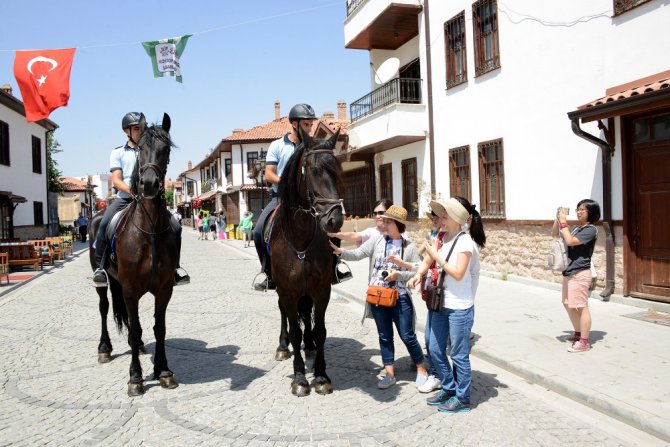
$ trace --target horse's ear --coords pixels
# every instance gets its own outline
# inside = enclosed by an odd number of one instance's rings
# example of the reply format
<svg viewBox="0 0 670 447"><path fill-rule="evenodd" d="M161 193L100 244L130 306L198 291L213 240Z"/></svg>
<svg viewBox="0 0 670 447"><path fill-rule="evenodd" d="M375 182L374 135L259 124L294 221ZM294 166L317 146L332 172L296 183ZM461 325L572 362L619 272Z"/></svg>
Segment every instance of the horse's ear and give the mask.
<svg viewBox="0 0 670 447"><path fill-rule="evenodd" d="M140 129L140 133L143 133L147 126L146 123L146 119L143 113L141 113L140 116L140 120L138 124L139 124Z"/></svg>
<svg viewBox="0 0 670 447"><path fill-rule="evenodd" d="M169 133L171 125L171 120L168 114L166 113L164 113L164 114L161 127L167 132Z"/></svg>
<svg viewBox="0 0 670 447"><path fill-rule="evenodd" d="M303 129L299 122L298 125L298 133L300 137L300 139L302 143L305 148L310 148L312 145L312 139L309 133L303 131Z"/></svg>
<svg viewBox="0 0 670 447"><path fill-rule="evenodd" d="M340 134L340 128L338 128L336 132L325 142L325 148L330 149L334 149L336 146L337 140Z"/></svg>

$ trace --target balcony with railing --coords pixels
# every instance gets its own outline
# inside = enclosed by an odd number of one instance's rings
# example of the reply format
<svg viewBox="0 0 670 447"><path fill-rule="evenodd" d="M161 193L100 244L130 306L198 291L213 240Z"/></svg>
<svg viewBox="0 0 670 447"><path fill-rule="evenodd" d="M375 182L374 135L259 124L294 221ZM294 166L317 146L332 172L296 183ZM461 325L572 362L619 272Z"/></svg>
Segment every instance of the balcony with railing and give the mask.
<svg viewBox="0 0 670 447"><path fill-rule="evenodd" d="M350 104L350 111L351 123L348 128L349 144L352 154L352 160L363 159L371 154L401 146L425 139L427 129L426 108L422 101L422 80L414 78L395 78Z"/></svg>
<svg viewBox="0 0 670 447"><path fill-rule="evenodd" d="M395 50L419 34L419 15L423 9L420 0L346 0L347 14L344 25L345 47L351 49L382 49Z"/></svg>
<svg viewBox="0 0 670 447"><path fill-rule="evenodd" d="M421 79L407 78L395 78L390 81L350 104L350 113L351 121L354 122L362 118L372 114L385 107L395 103L416 104L421 104Z"/></svg>

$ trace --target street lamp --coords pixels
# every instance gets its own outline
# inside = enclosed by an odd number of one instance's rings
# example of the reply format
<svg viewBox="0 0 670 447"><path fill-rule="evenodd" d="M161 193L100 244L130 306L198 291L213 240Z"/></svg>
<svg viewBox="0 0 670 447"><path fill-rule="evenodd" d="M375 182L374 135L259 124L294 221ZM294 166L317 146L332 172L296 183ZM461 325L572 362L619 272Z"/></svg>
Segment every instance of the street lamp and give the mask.
<svg viewBox="0 0 670 447"><path fill-rule="evenodd" d="M266 163L265 157L262 151L260 157L256 160L255 167L257 174L255 178L256 184L261 190L261 213L264 207L265 187L264 174Z"/></svg>

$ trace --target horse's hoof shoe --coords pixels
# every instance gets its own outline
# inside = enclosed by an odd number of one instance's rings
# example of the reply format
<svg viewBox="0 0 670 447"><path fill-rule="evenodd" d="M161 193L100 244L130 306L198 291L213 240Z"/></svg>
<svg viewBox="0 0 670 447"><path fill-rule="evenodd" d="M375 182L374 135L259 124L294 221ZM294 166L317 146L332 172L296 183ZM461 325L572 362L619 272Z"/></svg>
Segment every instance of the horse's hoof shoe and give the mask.
<svg viewBox="0 0 670 447"><path fill-rule="evenodd" d="M308 384L306 384L292 383L291 388L292 394L296 395L298 397L302 397L306 396L310 394L310 388Z"/></svg>
<svg viewBox="0 0 670 447"><path fill-rule="evenodd" d="M290 352L287 350L277 350L275 356L275 360L278 361L282 361L286 360L290 358Z"/></svg>
<svg viewBox="0 0 670 447"><path fill-rule="evenodd" d="M333 388L331 383L326 383L320 384L322 383L319 383L315 384L315 391L317 394L324 395L330 394L333 392Z"/></svg>
<svg viewBox="0 0 670 447"><path fill-rule="evenodd" d="M111 362L111 353L105 353L107 352L103 353L98 353L98 363L107 363Z"/></svg>
<svg viewBox="0 0 670 447"><path fill-rule="evenodd" d="M129 397L133 397L140 396L144 394L144 387L143 383L134 383L128 382L128 395Z"/></svg>
<svg viewBox="0 0 670 447"><path fill-rule="evenodd" d="M172 376L160 377L159 379L159 383L162 388L171 389L173 389L179 386L179 385L174 375L170 375Z"/></svg>

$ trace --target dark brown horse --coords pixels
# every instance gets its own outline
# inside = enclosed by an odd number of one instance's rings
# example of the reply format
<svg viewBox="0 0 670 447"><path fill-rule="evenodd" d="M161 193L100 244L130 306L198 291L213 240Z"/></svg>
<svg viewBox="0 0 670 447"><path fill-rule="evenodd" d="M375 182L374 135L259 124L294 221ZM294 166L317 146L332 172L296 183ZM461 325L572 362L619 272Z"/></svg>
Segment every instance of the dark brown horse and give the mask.
<svg viewBox="0 0 670 447"><path fill-rule="evenodd" d="M179 252L175 233L170 222L171 216L166 207L164 184L172 144L169 134L171 123L169 116L165 113L161 126L147 126L143 114L140 121L141 134L137 146L138 156L131 182L131 189L136 199L127 208L127 217L116 230L115 247L116 265L112 264L108 269L114 316L118 328L123 322L129 329L129 342L132 352L128 390L129 397L144 394L143 377L139 354L143 350L142 335L138 312L139 299L149 291L155 297L154 330L156 345L154 359L154 378L165 388L174 388L178 386L173 373L168 367L165 351L165 313L172 294L174 282L174 272L179 260ZM105 289L99 289L101 315L103 319L103 331L99 348L112 350L106 328L107 302ZM94 233L99 223L94 219L91 226ZM121 298L126 306L120 305Z"/></svg>
<svg viewBox="0 0 670 447"><path fill-rule="evenodd" d="M300 135L303 143L297 147L282 173L279 188L280 207L277 220L273 227L270 242L273 278L276 284L282 318L282 326L276 358L280 360L287 357L289 339L293 349L294 376L291 387L293 395L304 396L310 393L310 386L305 377L305 363L299 349L304 339L306 357L314 356L314 385L316 393L327 394L332 392L331 379L327 376L324 347L326 337L325 316L330 297L333 268L333 255L326 232L338 232L343 223L344 209L340 198L341 184L341 167L333 152L339 131L326 141L314 141L307 135ZM285 327L288 320L288 333Z"/></svg>

